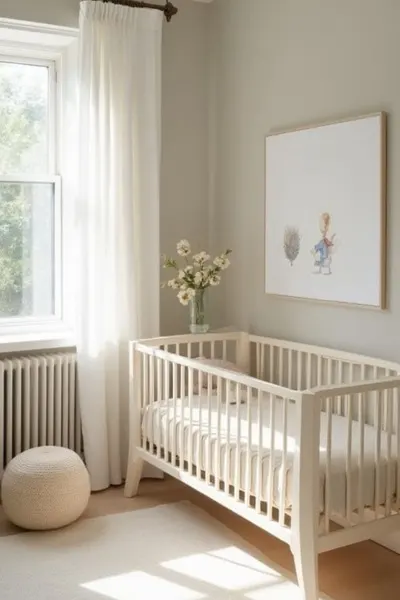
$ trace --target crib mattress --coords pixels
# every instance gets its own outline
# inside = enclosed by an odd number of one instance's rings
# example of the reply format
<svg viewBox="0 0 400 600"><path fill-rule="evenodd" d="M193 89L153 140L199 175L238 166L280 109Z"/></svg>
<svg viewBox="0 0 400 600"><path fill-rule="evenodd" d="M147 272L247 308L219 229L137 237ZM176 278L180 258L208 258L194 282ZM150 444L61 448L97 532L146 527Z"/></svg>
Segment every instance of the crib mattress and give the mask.
<svg viewBox="0 0 400 600"><path fill-rule="evenodd" d="M237 416L237 406L222 403L219 418L217 396L211 396L210 409L207 395L193 396L192 405L192 428L190 432L189 421L190 410L188 397L176 401L175 447L176 455L188 461L190 454L190 433L192 438L192 464L203 470L209 469L212 475L225 482L228 475L225 466L226 452L230 453L229 483L234 486L237 480L243 492L249 482L251 493L255 495L258 487L257 477L259 437L261 437L262 456L261 463L261 497L265 502L270 476L270 400L268 394L262 399L261 428L258 423L258 399L250 399L250 424L248 420L248 410L245 402L239 406L239 420ZM358 422L352 422L351 482L349 487L346 476L348 421L346 417L332 415L331 480L331 511L345 516L347 491L350 491L350 501L353 511L359 507L358 493L360 430ZM291 509L293 501L293 468L297 414L296 404L289 402L287 418L287 457L285 473L282 465L284 401L275 399L275 429L274 456L272 469L273 485L273 501L276 506L280 505L281 492L285 486L285 509ZM142 432L144 439L171 452L173 448L174 428L174 403L170 400L155 403L148 407L143 415ZM372 426L364 425L364 458L363 501L365 507L375 506L376 467L375 449L376 443L376 430ZM388 466L388 434L382 431L378 491L380 504L385 504L387 485L391 479L390 493L394 496L397 466L393 457ZM323 511L326 475L327 415L321 412L320 455L320 479L321 509ZM249 437L251 441L250 454L250 471L247 475L248 455L247 451ZM392 448L397 443L393 435ZM391 478L387 477L390 468L392 473Z"/></svg>

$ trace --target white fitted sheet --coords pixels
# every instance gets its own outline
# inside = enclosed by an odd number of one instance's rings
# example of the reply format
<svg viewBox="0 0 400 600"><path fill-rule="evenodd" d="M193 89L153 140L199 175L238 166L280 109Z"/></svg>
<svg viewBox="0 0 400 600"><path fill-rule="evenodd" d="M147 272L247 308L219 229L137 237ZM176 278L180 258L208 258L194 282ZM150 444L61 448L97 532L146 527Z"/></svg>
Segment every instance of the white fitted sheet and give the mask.
<svg viewBox="0 0 400 600"><path fill-rule="evenodd" d="M255 495L257 488L257 457L260 428L262 444L262 465L261 498L267 502L266 493L269 478L270 456L270 402L268 394L262 397L262 429L258 425L258 399L251 398L251 428L248 424L246 403L240 405L239 410L240 419L237 419L237 405L229 405L229 445L227 435L228 427L227 404L221 404L220 423L218 428L218 404L216 396L212 396L210 414L208 396L193 396L192 407L192 463L204 470L209 467L211 473L224 482L226 478L225 459L228 448L230 453L230 464L229 477L231 485L235 485L238 465L240 488L244 492L249 481L251 493ZM350 502L353 510L358 508L359 502L358 494L360 427L358 422L352 422L352 445L351 486L347 486L346 475L348 421L346 417L332 415L331 487L331 511L344 516L346 509L346 494L349 489L351 496ZM282 472L283 412L283 400L276 399L275 418L275 444L273 470L274 494L274 504L279 506L283 486L286 481L285 508L290 509L293 503L293 471L297 410L294 403L288 402L288 424L287 459L285 480ZM173 431L174 403L170 400L152 404L145 411L142 423L142 433L146 440L171 452L173 448ZM374 506L377 469L375 463L376 429L368 425L364 425L364 460L363 501L365 507ZM188 461L189 453L189 399L177 399L176 408L175 448L176 455ZM394 496L397 467L393 457L388 465L388 433L382 432L378 491L380 504L385 504L389 469L391 469L391 485L390 494ZM324 505L326 460L327 414L321 413L320 455L321 511ZM246 471L249 428L251 432L250 474ZM240 445L237 443L237 424L240 420ZM392 448L395 448L396 438L392 436ZM218 462L221 470L217 474ZM238 444L240 449L238 458L237 448Z"/></svg>

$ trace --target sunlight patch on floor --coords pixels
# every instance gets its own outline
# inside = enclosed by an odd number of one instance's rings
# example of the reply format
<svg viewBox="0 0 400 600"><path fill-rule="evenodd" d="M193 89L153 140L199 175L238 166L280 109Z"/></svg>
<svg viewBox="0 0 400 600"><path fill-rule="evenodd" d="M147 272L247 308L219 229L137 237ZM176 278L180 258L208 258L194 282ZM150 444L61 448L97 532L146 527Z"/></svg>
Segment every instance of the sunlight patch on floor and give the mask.
<svg viewBox="0 0 400 600"><path fill-rule="evenodd" d="M186 587L171 582L166 579L140 571L136 571L127 573L82 584L82 587L112 600L149 600L153 599L172 600L199 600L205 598L206 595Z"/></svg>
<svg viewBox="0 0 400 600"><path fill-rule="evenodd" d="M175 572L212 585L224 590L232 591L250 589L261 585L266 586L274 583L284 581L283 577L278 573L257 560L245 552L235 547L230 547L207 553L200 553L161 563L161 566Z"/></svg>

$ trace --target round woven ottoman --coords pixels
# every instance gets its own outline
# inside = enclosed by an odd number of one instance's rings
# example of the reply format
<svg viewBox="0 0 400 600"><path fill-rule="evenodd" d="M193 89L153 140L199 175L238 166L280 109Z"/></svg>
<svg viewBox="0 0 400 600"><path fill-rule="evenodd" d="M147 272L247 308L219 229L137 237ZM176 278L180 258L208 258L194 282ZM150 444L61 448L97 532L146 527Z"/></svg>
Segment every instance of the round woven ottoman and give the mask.
<svg viewBox="0 0 400 600"><path fill-rule="evenodd" d="M3 508L8 519L16 525L22 528L32 530L47 530L61 528L77 520L82 514L87 506L90 495L90 482L88 473L82 460L75 452L64 448L47 446L28 450L16 456L8 465L3 476L1 491Z"/></svg>

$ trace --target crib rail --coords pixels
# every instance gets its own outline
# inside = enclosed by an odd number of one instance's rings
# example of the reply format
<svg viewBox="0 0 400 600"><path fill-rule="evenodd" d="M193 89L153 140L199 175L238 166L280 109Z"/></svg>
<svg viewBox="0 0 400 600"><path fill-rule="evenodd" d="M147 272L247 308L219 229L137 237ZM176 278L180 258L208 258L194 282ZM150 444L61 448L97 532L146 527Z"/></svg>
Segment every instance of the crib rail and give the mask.
<svg viewBox="0 0 400 600"><path fill-rule="evenodd" d="M250 339L253 374L257 377L296 390L310 390L321 385L337 385L345 383L354 383L355 381L376 380L386 377L400 375L399 364L340 351L281 340L265 338L252 335Z"/></svg>

